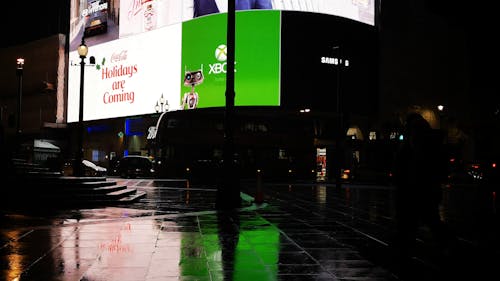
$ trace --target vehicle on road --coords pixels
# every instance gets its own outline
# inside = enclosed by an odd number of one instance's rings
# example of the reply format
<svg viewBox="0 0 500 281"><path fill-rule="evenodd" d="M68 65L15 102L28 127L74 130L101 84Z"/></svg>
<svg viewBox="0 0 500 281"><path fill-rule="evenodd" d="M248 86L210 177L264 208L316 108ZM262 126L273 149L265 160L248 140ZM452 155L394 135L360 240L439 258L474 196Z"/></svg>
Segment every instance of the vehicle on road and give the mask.
<svg viewBox="0 0 500 281"><path fill-rule="evenodd" d="M454 159L450 160L450 165L448 177L448 183L472 184L481 182L483 180L485 171L488 167L488 163L480 161L473 161L465 163L461 161L457 161Z"/></svg>
<svg viewBox="0 0 500 281"><path fill-rule="evenodd" d="M150 158L146 156L134 155L128 155L118 160L113 170L113 174L125 178L147 177L147 178L155 176L154 162Z"/></svg>

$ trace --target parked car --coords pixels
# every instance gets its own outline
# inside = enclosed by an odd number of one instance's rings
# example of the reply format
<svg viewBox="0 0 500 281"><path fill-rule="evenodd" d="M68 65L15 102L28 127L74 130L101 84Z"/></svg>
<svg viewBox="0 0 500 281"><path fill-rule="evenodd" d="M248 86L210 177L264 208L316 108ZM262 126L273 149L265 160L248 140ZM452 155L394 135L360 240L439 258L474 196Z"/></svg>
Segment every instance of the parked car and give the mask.
<svg viewBox="0 0 500 281"><path fill-rule="evenodd" d="M146 156L133 155L129 155L125 156L118 161L117 162L113 170L113 174L117 175L123 178L150 177L155 177L154 162L150 158Z"/></svg>
<svg viewBox="0 0 500 281"><path fill-rule="evenodd" d="M455 163L458 162L454 159L450 160L450 165L448 177L448 182L456 184L471 184L478 183L482 181L484 176L484 168L487 167L485 163L481 163L481 161L476 161L465 163L461 162Z"/></svg>

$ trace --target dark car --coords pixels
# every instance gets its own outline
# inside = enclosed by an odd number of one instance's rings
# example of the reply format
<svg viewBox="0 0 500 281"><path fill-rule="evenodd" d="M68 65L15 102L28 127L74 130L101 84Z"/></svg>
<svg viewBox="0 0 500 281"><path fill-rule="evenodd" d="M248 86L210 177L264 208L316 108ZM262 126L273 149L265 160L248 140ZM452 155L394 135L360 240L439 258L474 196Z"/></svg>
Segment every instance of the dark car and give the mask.
<svg viewBox="0 0 500 281"><path fill-rule="evenodd" d="M448 182L455 184L476 184L482 182L484 177L485 170L488 166L487 167L487 163L483 163L480 161L476 161L465 163L461 161L456 161L455 159L451 159L449 167Z"/></svg>
<svg viewBox="0 0 500 281"><path fill-rule="evenodd" d="M85 21L84 36L86 37L102 33L106 33L108 28L107 21L107 11L108 5L107 1L103 0L88 0L88 8L84 10L84 17Z"/></svg>
<svg viewBox="0 0 500 281"><path fill-rule="evenodd" d="M154 166L154 162L150 158L146 156L133 155L129 155L120 159L116 164L113 170L113 173L123 178L149 177L154 177L155 173Z"/></svg>

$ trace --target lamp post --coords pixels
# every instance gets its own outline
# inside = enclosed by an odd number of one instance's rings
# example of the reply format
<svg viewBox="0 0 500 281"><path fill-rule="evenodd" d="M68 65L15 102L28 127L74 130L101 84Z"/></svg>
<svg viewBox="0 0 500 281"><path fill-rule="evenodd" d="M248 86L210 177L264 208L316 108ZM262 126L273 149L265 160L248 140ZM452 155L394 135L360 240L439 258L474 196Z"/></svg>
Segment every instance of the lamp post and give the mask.
<svg viewBox="0 0 500 281"><path fill-rule="evenodd" d="M341 50L339 45L333 47L333 50L337 51L336 87L336 117L338 121L338 127L337 132L335 135L335 157L338 158L334 162L335 183L337 188L341 188L341 172L344 154L343 149L343 139L344 135L343 124L343 114L341 104L340 79L341 69L343 62L341 58Z"/></svg>
<svg viewBox="0 0 500 281"><path fill-rule="evenodd" d="M337 60L336 83L336 112L339 117L341 112L340 101L340 69L342 61L341 62L340 53L340 46L337 45L337 46L332 47L334 48L332 49L337 51Z"/></svg>
<svg viewBox="0 0 500 281"><path fill-rule="evenodd" d="M439 129L442 135L443 141L445 143L448 145L448 131L449 127L447 115L445 109L446 111L446 107L443 105L439 105L437 106L439 118Z"/></svg>
<svg viewBox="0 0 500 281"><path fill-rule="evenodd" d="M439 118L439 129L443 130L444 121L443 123L444 119L444 107L443 105L439 105L437 106Z"/></svg>
<svg viewBox="0 0 500 281"><path fill-rule="evenodd" d="M163 96L163 93L160 98L161 113L162 112L164 112L164 106L165 100Z"/></svg>
<svg viewBox="0 0 500 281"><path fill-rule="evenodd" d="M169 107L168 100L164 100L163 93L160 98L156 103L155 108L156 113L163 113L169 111Z"/></svg>
<svg viewBox="0 0 500 281"><path fill-rule="evenodd" d="M85 59L88 53L88 48L85 43L83 36L82 41L78 48L78 53L81 60L80 63L80 82L79 105L79 115L77 133L77 152L74 167L74 176L84 176L84 170L82 162L83 158L83 113L84 91L84 83L85 63Z"/></svg>
<svg viewBox="0 0 500 281"><path fill-rule="evenodd" d="M234 86L235 40L235 0L228 0L227 29L227 60L226 83L225 102L224 125L224 133L222 175L222 180L217 187L216 204L216 208L220 210L240 208L241 204L239 179L237 175L237 169L234 157L234 138L233 134L234 110L235 95Z"/></svg>
<svg viewBox="0 0 500 281"><path fill-rule="evenodd" d="M23 76L24 58L18 58L17 61L16 75L18 76L18 91L17 110L16 131L16 135L17 149L19 149L21 140L21 123L22 101L22 96Z"/></svg>

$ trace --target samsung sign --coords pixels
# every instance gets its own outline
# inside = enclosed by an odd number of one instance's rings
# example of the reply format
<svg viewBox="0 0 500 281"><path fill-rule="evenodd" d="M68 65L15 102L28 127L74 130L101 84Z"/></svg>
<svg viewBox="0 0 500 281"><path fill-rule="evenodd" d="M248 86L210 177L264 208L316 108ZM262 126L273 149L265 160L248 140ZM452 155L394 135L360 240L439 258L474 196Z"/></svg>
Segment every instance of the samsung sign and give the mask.
<svg viewBox="0 0 500 281"><path fill-rule="evenodd" d="M326 57L321 57L321 63L324 64L340 65L345 66L349 66L349 60L345 59L338 58Z"/></svg>

